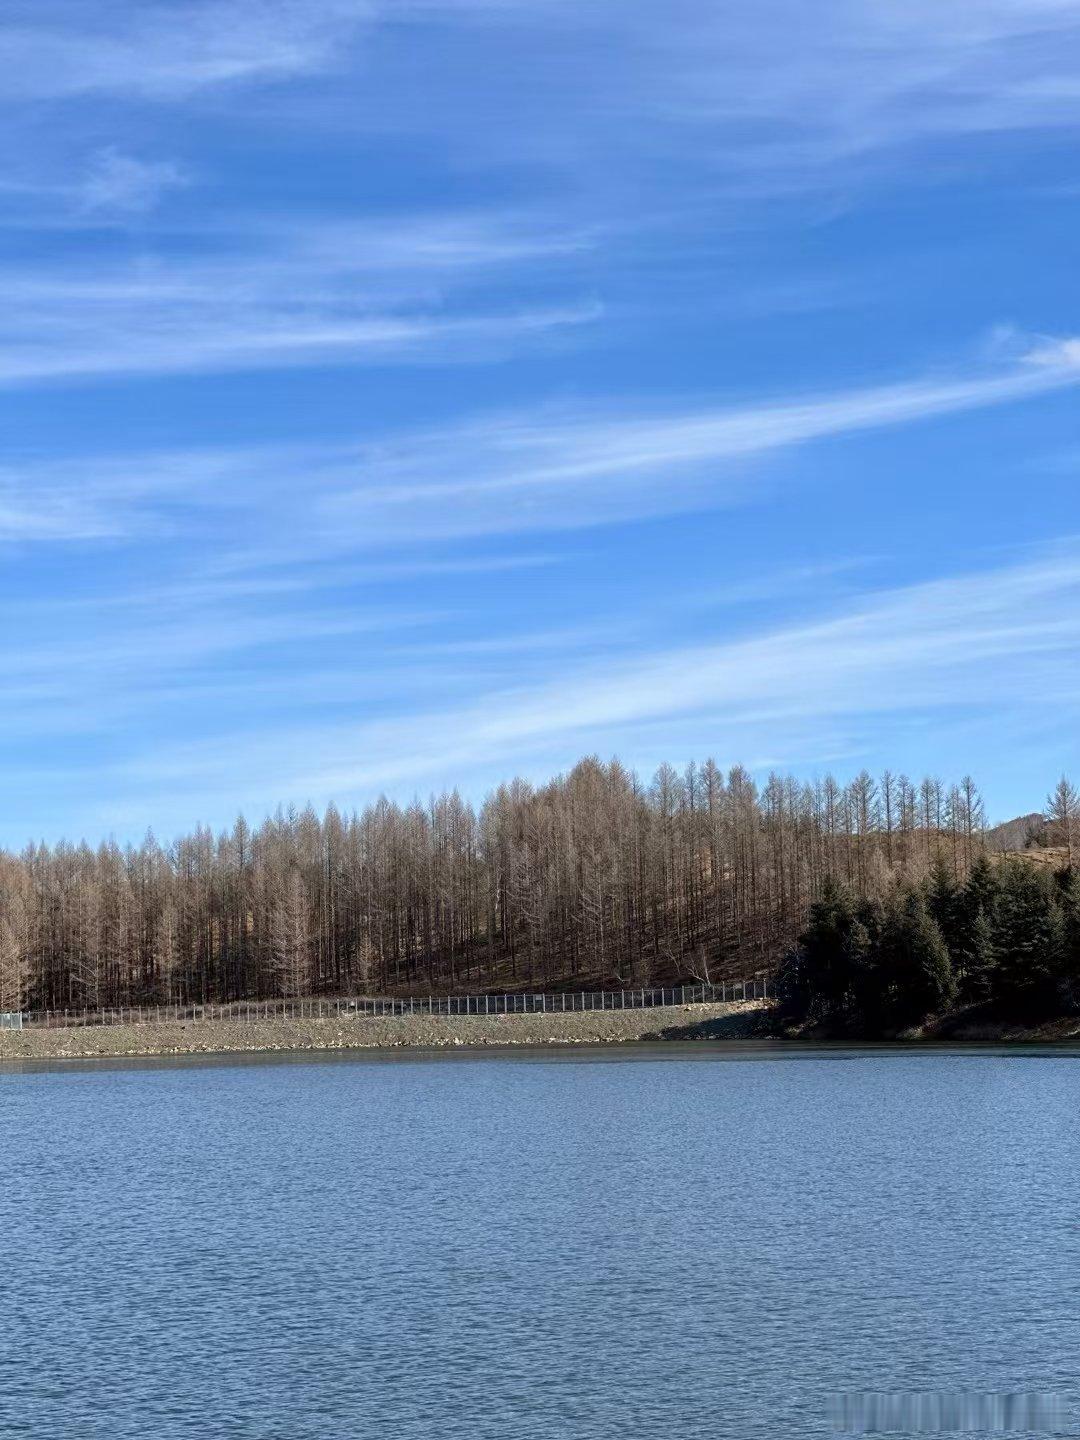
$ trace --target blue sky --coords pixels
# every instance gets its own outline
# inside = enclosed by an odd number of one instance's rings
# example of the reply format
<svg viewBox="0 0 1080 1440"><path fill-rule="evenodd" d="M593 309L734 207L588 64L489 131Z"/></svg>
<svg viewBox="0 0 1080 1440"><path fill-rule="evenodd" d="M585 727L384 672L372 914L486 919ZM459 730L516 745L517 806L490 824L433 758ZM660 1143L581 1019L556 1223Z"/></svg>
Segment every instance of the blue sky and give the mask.
<svg viewBox="0 0 1080 1440"><path fill-rule="evenodd" d="M472 796L513 772L539 780L592 751L649 770L695 757L805 775L884 768L977 777L997 818L1038 805L1062 768L1080 772L1079 297L1080 14L1060 0L823 0L815 7L786 0L403 0L9 1L0 20L0 418L0 556L3 590L0 841L175 833L292 803L351 804L456 784Z"/></svg>

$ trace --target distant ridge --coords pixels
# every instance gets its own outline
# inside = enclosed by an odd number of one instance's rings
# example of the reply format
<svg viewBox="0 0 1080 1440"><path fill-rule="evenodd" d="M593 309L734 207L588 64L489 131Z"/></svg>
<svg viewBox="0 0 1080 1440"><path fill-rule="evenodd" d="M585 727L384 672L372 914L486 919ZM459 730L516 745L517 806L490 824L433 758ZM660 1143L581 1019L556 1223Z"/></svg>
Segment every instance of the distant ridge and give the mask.
<svg viewBox="0 0 1080 1440"><path fill-rule="evenodd" d="M985 837L988 848L997 851L1018 851L1034 846L1039 846L1045 842L1046 822L1042 813L1034 812L1001 823L987 830Z"/></svg>

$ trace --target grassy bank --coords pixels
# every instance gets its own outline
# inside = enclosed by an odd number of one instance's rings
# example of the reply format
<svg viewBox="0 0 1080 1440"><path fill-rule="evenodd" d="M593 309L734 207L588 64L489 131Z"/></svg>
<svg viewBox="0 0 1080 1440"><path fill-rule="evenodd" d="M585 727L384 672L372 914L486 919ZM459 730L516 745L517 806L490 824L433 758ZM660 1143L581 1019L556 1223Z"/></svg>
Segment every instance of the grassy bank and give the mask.
<svg viewBox="0 0 1080 1440"><path fill-rule="evenodd" d="M740 1039L768 1033L772 1008L764 1001L660 1007L636 1010L497 1016L414 1016L214 1021L0 1032L0 1060L74 1058L328 1049L417 1047L424 1048L599 1044L649 1040Z"/></svg>

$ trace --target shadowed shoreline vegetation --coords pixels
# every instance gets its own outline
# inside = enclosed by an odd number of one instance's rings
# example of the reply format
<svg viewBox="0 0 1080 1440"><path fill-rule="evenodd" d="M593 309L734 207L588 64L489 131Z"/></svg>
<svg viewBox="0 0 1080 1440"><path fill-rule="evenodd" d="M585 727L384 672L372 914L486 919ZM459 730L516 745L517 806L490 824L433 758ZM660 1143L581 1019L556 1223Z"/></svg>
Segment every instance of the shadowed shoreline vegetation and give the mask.
<svg viewBox="0 0 1080 1440"><path fill-rule="evenodd" d="M985 1014L1019 1022L1075 1012L1080 1006L1080 873L1070 865L1054 871L1015 859L996 865L980 854L961 883L940 860L929 879L919 884L898 883L884 899L857 895L830 877L810 909L806 930L782 963L777 979L783 1017L837 1035L874 1036L896 1033L958 1007L980 1007Z"/></svg>
<svg viewBox="0 0 1080 1440"><path fill-rule="evenodd" d="M589 759L538 788L518 779L497 788L476 808L454 791L404 806L382 799L357 813L278 812L254 830L242 818L225 834L201 828L164 847L150 835L139 846L33 845L20 854L0 853L0 1010L213 1002L281 996L615 987L740 979L782 967L790 1010L834 1024L884 1025L945 1003L951 993L1019 994L1026 945L1061 991L1074 931L1074 884L987 863L983 804L971 779L952 785L863 772L844 786L829 776L813 784L774 774L760 788L745 769L692 764L680 773L664 764L647 784L619 763ZM1059 832L1071 843L1077 803L1069 786Z"/></svg>

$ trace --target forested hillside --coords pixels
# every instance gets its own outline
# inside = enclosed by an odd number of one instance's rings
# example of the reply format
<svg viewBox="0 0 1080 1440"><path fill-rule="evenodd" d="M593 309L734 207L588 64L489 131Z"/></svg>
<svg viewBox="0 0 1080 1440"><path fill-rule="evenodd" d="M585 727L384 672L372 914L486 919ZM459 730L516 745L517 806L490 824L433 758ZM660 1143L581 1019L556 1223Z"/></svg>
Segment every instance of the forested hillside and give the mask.
<svg viewBox="0 0 1080 1440"><path fill-rule="evenodd" d="M476 810L453 792L404 807L382 800L355 815L279 814L253 830L242 819L225 835L201 829L165 848L150 838L137 847L58 845L0 857L0 1009L219 1000L274 995L650 983L685 977L735 978L774 967L803 929L809 905L831 876L858 898L885 897L895 885L927 877L938 859L960 881L980 851L984 812L975 785L860 774L845 786L829 777L812 786L776 774L760 790L742 768L725 774L711 761L682 773L663 766L647 785L619 764L588 760L539 789L518 780L500 787Z"/></svg>

